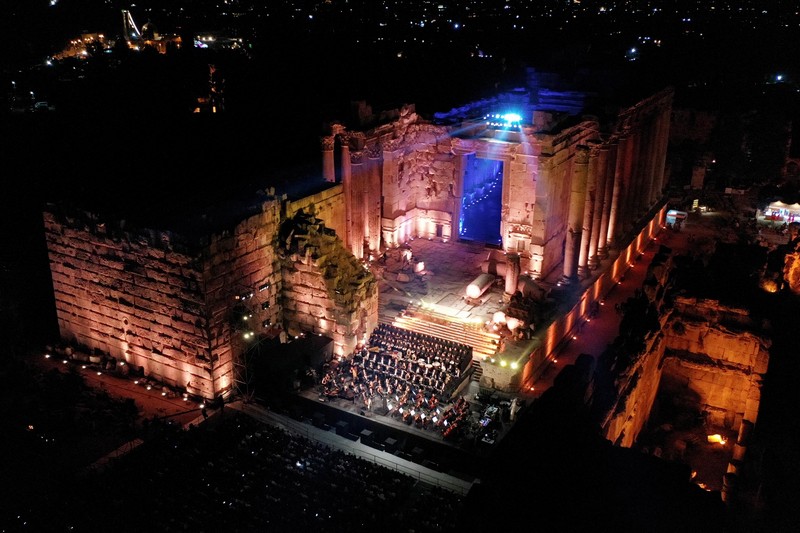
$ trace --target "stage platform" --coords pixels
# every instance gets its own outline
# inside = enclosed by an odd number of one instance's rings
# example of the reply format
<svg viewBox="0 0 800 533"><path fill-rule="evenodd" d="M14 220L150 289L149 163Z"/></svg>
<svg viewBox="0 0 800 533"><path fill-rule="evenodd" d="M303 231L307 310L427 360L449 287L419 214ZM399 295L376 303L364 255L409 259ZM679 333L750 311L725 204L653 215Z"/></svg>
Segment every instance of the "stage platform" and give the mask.
<svg viewBox="0 0 800 533"><path fill-rule="evenodd" d="M317 386L306 387L279 397L256 401L293 419L305 422L354 440L362 440L364 430L371 432L369 442L375 448L421 464L425 463L430 468L468 478L478 475L485 459L489 458L493 450L514 428L510 409L513 398L483 391L476 382L465 379L456 396L468 401L469 423L453 437L446 438L441 429L430 426L426 429L404 422L398 414L390 415L379 409L368 410L361 402L339 398L331 399L321 395L321 389ZM527 404L523 402L517 402L516 417ZM491 421L485 427L481 426L481 420L491 414ZM441 404L443 410L453 404Z"/></svg>

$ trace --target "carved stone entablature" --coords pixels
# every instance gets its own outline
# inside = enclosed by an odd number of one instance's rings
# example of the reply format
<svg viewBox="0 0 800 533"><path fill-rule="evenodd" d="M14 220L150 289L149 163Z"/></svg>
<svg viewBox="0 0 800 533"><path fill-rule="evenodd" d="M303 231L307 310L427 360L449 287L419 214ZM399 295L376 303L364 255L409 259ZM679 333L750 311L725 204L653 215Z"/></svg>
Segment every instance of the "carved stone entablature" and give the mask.
<svg viewBox="0 0 800 533"><path fill-rule="evenodd" d="M350 161L352 165L361 165L363 162L364 156L364 152L362 151L351 151L350 154Z"/></svg>
<svg viewBox="0 0 800 533"><path fill-rule="evenodd" d="M323 136L320 140L322 150L327 151L333 151L335 144L335 136Z"/></svg>
<svg viewBox="0 0 800 533"><path fill-rule="evenodd" d="M366 140L364 132L351 132L349 136L350 148L353 150L363 150L366 144Z"/></svg>
<svg viewBox="0 0 800 533"><path fill-rule="evenodd" d="M418 129L420 132L431 133L435 134L439 138L443 140L447 137L449 137L449 130L445 127L433 124L418 124Z"/></svg>
<svg viewBox="0 0 800 533"><path fill-rule="evenodd" d="M468 139L452 138L452 152L456 155L466 155L472 153L476 151L475 140Z"/></svg>
<svg viewBox="0 0 800 533"><path fill-rule="evenodd" d="M380 159L382 155L382 147L377 143L371 143L365 147L364 152L369 159Z"/></svg>
<svg viewBox="0 0 800 533"><path fill-rule="evenodd" d="M512 224L509 229L508 234L512 237L530 237L532 230L532 226L527 224Z"/></svg>
<svg viewBox="0 0 800 533"><path fill-rule="evenodd" d="M479 154L484 154L484 156L494 160L505 159L513 156L514 155L512 151L518 147L518 143L507 143L501 144L489 142L484 140L481 140L477 143L476 150Z"/></svg>
<svg viewBox="0 0 800 533"><path fill-rule="evenodd" d="M341 135L346 135L346 128L342 123L335 122L330 125L330 135L334 136Z"/></svg>
<svg viewBox="0 0 800 533"><path fill-rule="evenodd" d="M384 152L394 152L399 150L403 148L405 144L404 139L400 138L396 138L388 141L384 143L382 148Z"/></svg>

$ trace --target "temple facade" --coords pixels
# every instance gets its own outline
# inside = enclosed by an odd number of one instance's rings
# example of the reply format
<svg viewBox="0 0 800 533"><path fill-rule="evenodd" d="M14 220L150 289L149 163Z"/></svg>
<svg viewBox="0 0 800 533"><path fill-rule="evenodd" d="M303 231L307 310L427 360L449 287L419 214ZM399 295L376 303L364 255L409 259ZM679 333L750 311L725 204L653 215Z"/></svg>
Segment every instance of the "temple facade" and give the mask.
<svg viewBox="0 0 800 533"><path fill-rule="evenodd" d="M473 197L481 194L485 184L474 171L487 162L494 163L500 186L499 244L503 251L520 255L520 270L538 280L557 272L567 284L589 274L628 231L662 198L666 184L665 167L673 94L672 89L664 89L619 112L609 124L589 115L563 128L549 114L537 111L515 127L498 127L485 119L461 121L458 125L444 125L422 119L411 105L399 110L396 119L366 131L352 131L337 122L322 140L322 167L325 180L343 185L346 224L341 238L356 257L365 259L387 247L396 247L412 238L460 239L463 211ZM486 115L499 108L500 104L489 102L482 111Z"/></svg>

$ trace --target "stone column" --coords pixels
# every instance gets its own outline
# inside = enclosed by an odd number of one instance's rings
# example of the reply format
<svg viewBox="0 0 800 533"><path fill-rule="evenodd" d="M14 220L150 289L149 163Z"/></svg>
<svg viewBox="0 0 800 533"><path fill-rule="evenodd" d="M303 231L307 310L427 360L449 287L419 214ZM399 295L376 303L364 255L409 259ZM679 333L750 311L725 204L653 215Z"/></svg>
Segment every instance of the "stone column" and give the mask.
<svg viewBox="0 0 800 533"><path fill-rule="evenodd" d="M629 143L629 138L627 132L619 141L616 154L613 184L613 192L610 207L609 220L606 239L606 246L614 246L619 238L621 232L620 227L621 191L624 181L623 177L626 165L627 147Z"/></svg>
<svg viewBox="0 0 800 533"><path fill-rule="evenodd" d="M671 109L668 105L663 108L659 120L658 145L658 149L655 162L656 166L656 175L655 180L657 185L658 199L664 194L665 182L665 170L666 158L669 142L669 136L671 115L670 117Z"/></svg>
<svg viewBox="0 0 800 533"><path fill-rule="evenodd" d="M351 198L349 203L350 207L350 212L348 228L349 238L348 246L352 253L359 259L363 258L364 254L364 241L366 236L365 225L367 222L366 214L367 210L365 184L367 180L363 163L363 151L350 151L351 168L349 194Z"/></svg>
<svg viewBox="0 0 800 533"><path fill-rule="evenodd" d="M379 198L380 204L380 213L381 233L384 244L389 247L394 247L399 245L400 237L397 228L392 225L382 226L387 221L383 218L390 218L399 209L398 186L398 159L396 153L385 149L382 154L381 177L381 182L380 189L382 197Z"/></svg>
<svg viewBox="0 0 800 533"><path fill-rule="evenodd" d="M608 257L608 237L612 202L615 186L615 173L618 150L618 146L616 140L608 146L608 155L606 161L603 197L603 206L598 236L597 251L598 262Z"/></svg>
<svg viewBox="0 0 800 533"><path fill-rule="evenodd" d="M658 197L655 191L658 185L655 178L656 172L656 164L657 142L658 138L657 134L658 120L658 116L655 115L650 118L647 131L646 162L646 194L645 199L647 203L647 209L654 204Z"/></svg>
<svg viewBox="0 0 800 533"><path fill-rule="evenodd" d="M563 273L560 281L567 284L575 282L577 278L577 267L580 243L582 234L583 214L586 192L586 184L588 175L589 149L586 145L578 145L571 165L570 195L567 232L563 263Z"/></svg>
<svg viewBox="0 0 800 533"><path fill-rule="evenodd" d="M578 275L581 277L588 277L589 273L588 259L589 255L590 239L592 232L592 227L597 200L597 185L598 165L599 161L598 157L599 151L596 146L591 148L589 158L585 200L583 213L582 236L578 261Z"/></svg>
<svg viewBox="0 0 800 533"><path fill-rule="evenodd" d="M381 244L381 152L379 147L373 145L367 149L368 165L368 181L365 185L368 192L367 201L367 217L366 226L368 233L369 246L372 251L379 251Z"/></svg>
<svg viewBox="0 0 800 533"><path fill-rule="evenodd" d="M352 251L353 249L352 222L353 212L351 158L349 144L349 139L344 137L341 146L341 172L344 200L345 198L345 232L344 239L345 247Z"/></svg>
<svg viewBox="0 0 800 533"><path fill-rule="evenodd" d="M325 136L321 138L322 160L322 171L323 179L328 182L335 182L335 160L334 156L335 136L331 135L332 136Z"/></svg>
<svg viewBox="0 0 800 533"><path fill-rule="evenodd" d="M648 204L647 187L647 129L643 124L639 124L639 130L636 136L636 148L633 152L633 172L632 176L634 185L633 190L633 200L631 203L631 222L634 223L638 221L645 208L645 204Z"/></svg>
<svg viewBox="0 0 800 533"><path fill-rule="evenodd" d="M635 216L635 197L637 192L638 176L636 175L637 169L636 165L639 141L639 131L631 129L626 146L624 161L624 168L622 176L623 180L622 184L619 211L619 225L620 235L624 235L631 230Z"/></svg>
<svg viewBox="0 0 800 533"><path fill-rule="evenodd" d="M504 298L505 301L510 301L510 298L516 293L519 280L520 270L520 255L516 253L509 253L506 257L505 289Z"/></svg>
<svg viewBox="0 0 800 533"><path fill-rule="evenodd" d="M598 150L598 154L596 164L596 181L595 204L593 210L593 217L589 239L588 258L588 267L591 271L599 267L600 261L598 254L598 250L600 239L600 233L603 216L605 209L605 196L607 177L607 172L609 149L607 145L602 145Z"/></svg>

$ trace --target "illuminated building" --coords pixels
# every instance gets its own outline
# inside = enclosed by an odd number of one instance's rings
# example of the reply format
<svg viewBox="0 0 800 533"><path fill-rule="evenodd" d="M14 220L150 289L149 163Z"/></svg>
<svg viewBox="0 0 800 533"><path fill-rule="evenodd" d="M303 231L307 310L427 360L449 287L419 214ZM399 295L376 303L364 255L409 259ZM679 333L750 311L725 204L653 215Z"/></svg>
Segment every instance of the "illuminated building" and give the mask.
<svg viewBox="0 0 800 533"><path fill-rule="evenodd" d="M561 108L528 102L518 94L507 100L517 104L517 117L497 120L491 114L506 114L503 100L479 103L447 117L427 121L408 105L375 118L365 105L358 110L367 128L356 131L336 122L322 139L322 180L310 191L291 198L272 189L256 208L192 238L178 230L135 228L102 216L51 204L45 212L45 226L61 338L85 350L104 354L184 391L208 398L231 392L237 384L237 364L253 344L284 332L290 336L321 335L331 339L336 357L346 357L378 324L378 289L368 261L410 239L481 240L458 227L466 210L493 182L496 218L485 221L498 235L494 246L514 256L506 278L506 296L514 296L523 271L533 280L556 280L566 286L577 286L600 271L607 272L590 290L591 298L546 327L547 342L526 356L528 361L489 368L497 387L509 390L533 378L596 300L617 280L619 265L648 242L664 212L665 162L672 91L666 88L603 116L578 116L572 92ZM189 219L182 226L198 232ZM541 99L557 103L552 93ZM611 255L615 263L600 266ZM624 251L609 255L611 246Z"/></svg>

